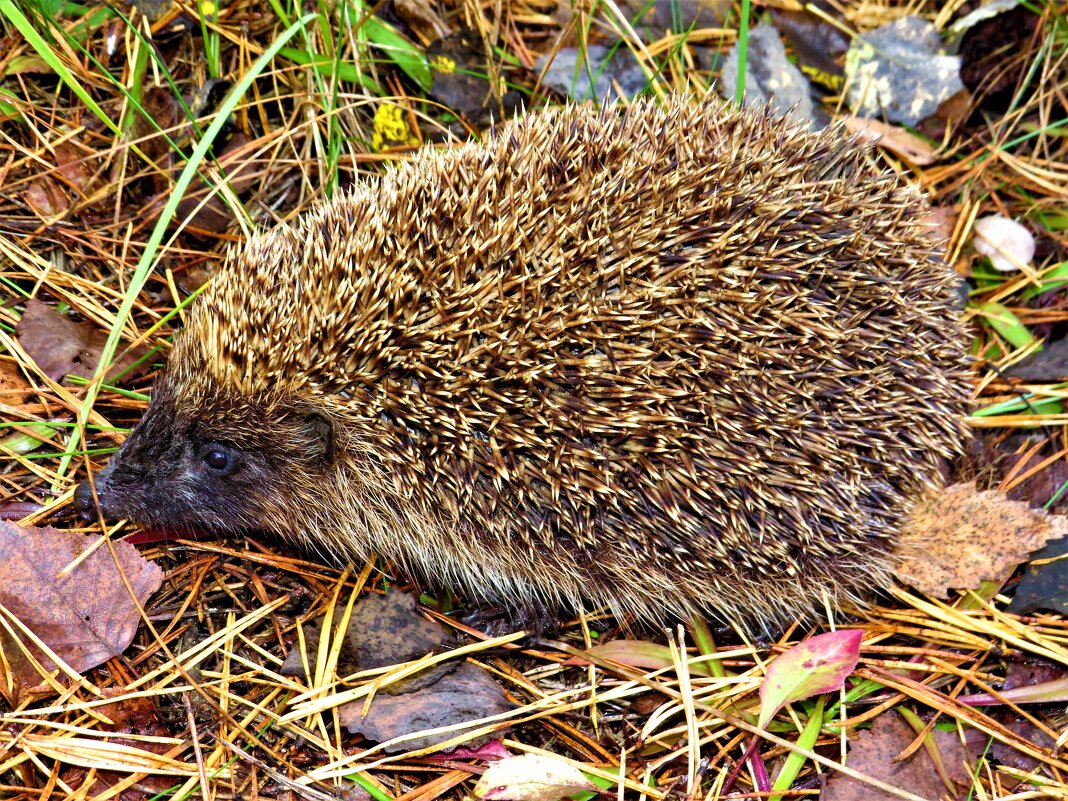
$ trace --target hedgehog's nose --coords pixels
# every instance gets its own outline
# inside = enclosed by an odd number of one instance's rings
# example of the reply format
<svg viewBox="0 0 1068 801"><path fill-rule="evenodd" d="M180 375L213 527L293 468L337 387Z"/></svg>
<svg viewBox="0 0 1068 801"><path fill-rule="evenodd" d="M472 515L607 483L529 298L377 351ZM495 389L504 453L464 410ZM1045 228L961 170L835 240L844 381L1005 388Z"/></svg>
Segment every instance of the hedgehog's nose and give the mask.
<svg viewBox="0 0 1068 801"><path fill-rule="evenodd" d="M75 508L82 519L88 521L94 521L96 518L96 506L94 502L92 490L88 481L84 481L75 490L73 503Z"/></svg>

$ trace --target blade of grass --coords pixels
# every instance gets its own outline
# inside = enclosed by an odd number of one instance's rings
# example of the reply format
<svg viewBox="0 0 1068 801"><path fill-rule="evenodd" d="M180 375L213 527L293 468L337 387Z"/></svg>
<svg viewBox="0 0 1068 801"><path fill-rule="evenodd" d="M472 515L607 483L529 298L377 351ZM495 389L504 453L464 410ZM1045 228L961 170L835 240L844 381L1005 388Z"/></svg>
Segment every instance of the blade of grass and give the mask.
<svg viewBox="0 0 1068 801"><path fill-rule="evenodd" d="M742 4L738 35L738 77L735 98L736 103L740 108L743 104L746 80L747 51L750 9L750 0L742 0Z"/></svg>
<svg viewBox="0 0 1068 801"><path fill-rule="evenodd" d="M805 762L805 757L795 752L791 752L787 756L782 768L771 787L774 794L770 797L771 801L782 801L782 795L777 794L790 789L798 776ZM802 748L811 750L815 747L824 719L824 710L825 696L819 696L808 721L798 739L798 745Z"/></svg>

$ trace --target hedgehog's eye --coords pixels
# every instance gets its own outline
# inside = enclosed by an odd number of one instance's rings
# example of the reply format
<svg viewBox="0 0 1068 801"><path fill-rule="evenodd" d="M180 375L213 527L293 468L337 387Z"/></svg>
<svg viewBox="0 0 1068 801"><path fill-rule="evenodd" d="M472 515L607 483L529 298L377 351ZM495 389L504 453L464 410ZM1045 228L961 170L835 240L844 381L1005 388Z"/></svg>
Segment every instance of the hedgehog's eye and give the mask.
<svg viewBox="0 0 1068 801"><path fill-rule="evenodd" d="M229 475L237 468L237 460L231 449L217 443L207 443L200 452L200 456L204 463L212 472L222 475Z"/></svg>
<svg viewBox="0 0 1068 801"><path fill-rule="evenodd" d="M214 449L207 452L204 457L206 464L213 469L220 471L225 470L229 465L230 459L228 454L220 449Z"/></svg>

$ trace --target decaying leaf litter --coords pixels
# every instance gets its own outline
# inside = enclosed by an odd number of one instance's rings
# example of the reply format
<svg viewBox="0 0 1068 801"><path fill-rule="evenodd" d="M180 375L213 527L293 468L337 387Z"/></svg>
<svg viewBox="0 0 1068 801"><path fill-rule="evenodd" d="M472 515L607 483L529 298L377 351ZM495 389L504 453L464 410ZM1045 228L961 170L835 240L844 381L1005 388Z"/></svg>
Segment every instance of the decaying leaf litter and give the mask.
<svg viewBox="0 0 1068 801"><path fill-rule="evenodd" d="M886 147L881 158L931 190L945 217L946 258L971 277L970 313L976 324L979 454L967 468L984 487L998 481L1032 506L1044 506L1063 488L1047 479L1064 463L1063 363L1050 359L1021 381L1011 378L1045 342L1053 350L1065 333L1063 93L1064 22L1053 7L988 8L965 31L953 32L971 6L932 3L918 10L887 2L801 15L776 5L750 52L739 47L739 6L713 5L646 26L627 5L590 12L532 3L503 7L395 5L341 39L321 28L281 43L300 9L285 9L285 18L230 8L131 10L133 24L104 9L67 9L53 25L41 7L1 5L10 39L0 90L6 143L0 202L5 303L2 310L5 494L13 505L54 498L60 509L86 466L79 438L63 458L74 419L88 421L90 456L97 463L138 415L168 335L228 241L305 207L322 193L406 155L405 147L474 129L530 100L535 85L578 96L584 85L543 68L600 56L592 85L629 95L655 74L660 88L710 80L746 51L746 95L752 76L797 68L792 85L827 89L813 109L913 128L929 149ZM314 627L339 633L361 594L393 585L370 565L343 572L251 538L159 543L157 532L139 534L141 555L162 570L163 584L147 601L132 645L97 668L82 667L68 651L42 662L41 644L4 599L5 692L0 787L14 797L148 797L171 790L176 797L319 797L339 786L352 796L416 798L470 794L488 762L505 754L536 753L579 768L604 792L651 796L748 794L789 777L795 793L890 793L879 797L1056 796L1065 792L1063 691L1068 631L1060 616L1041 611L1013 618L1001 593L1013 567L1000 563L978 591L941 600L909 591L855 619L838 616L839 626L864 632L856 666L842 690L794 700L754 736L763 679L787 647L825 629L796 627L758 644L729 629L633 633L629 644L611 621L575 620L542 644L464 638L396 669L349 665L341 636L313 636ZM451 676L460 662L492 676L507 700L474 728L484 744L442 756L438 745L384 749L346 730L341 716L415 677ZM45 359L99 360L99 332L111 331L124 292L148 278L132 302L119 355L141 346L142 365L97 391L39 368ZM925 75L940 76L958 35L962 90L947 79L924 87L935 103L919 120L902 117L916 106L892 71L849 98L852 72L883 76L885 51ZM976 255L975 222L993 216L1020 222L1034 237L1034 254L1025 265L1012 247L1005 274ZM66 317L40 351L16 329L32 295ZM180 198L173 183L214 119L216 164L203 160ZM169 227L157 253L146 244L172 199L184 228ZM563 771L534 789L551 798L586 787ZM227 90L245 78L251 85L231 113L222 113ZM8 667L25 646L41 682ZM530 783L518 769L507 787L495 797L522 797ZM265 49L281 45L254 82L248 70ZM466 746L471 726L443 733ZM47 522L78 531L73 519L51 516ZM18 23L46 36L43 51ZM423 98L449 99L451 115ZM851 774L835 771L845 750ZM877 87L891 92L867 107ZM282 670L294 653L301 669ZM866 785L858 772L891 787ZM1043 602L1063 610L1064 595ZM696 659L682 662L679 643Z"/></svg>

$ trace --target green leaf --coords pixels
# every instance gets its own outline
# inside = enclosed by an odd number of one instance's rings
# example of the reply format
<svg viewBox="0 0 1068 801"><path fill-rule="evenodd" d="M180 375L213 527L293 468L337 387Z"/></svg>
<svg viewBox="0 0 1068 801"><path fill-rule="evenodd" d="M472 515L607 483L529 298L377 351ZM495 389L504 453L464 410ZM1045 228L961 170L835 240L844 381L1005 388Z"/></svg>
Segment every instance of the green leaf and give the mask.
<svg viewBox="0 0 1068 801"><path fill-rule="evenodd" d="M978 306L977 312L1003 339L1015 348L1023 348L1029 346L1035 340L1031 333L1011 311L1000 303L990 302Z"/></svg>
<svg viewBox="0 0 1068 801"><path fill-rule="evenodd" d="M314 54L307 51L293 48L281 48L278 55L303 66L312 66L320 73L349 82L358 84L376 94L382 94L379 86L354 65L348 62L336 61L333 57L322 54Z"/></svg>
<svg viewBox="0 0 1068 801"><path fill-rule="evenodd" d="M19 8L10 0L0 0L0 11L24 37L34 50L95 116L115 134L121 136L122 132L113 120L95 101L54 52L49 44L33 26Z"/></svg>
<svg viewBox="0 0 1068 801"><path fill-rule="evenodd" d="M815 636L787 650L772 663L760 688L761 708L758 725L763 729L781 708L789 703L816 695L839 690L859 662L859 649L863 634L861 630L843 630Z"/></svg>
<svg viewBox="0 0 1068 801"><path fill-rule="evenodd" d="M587 652L597 657L644 670L658 670L670 668L673 664L671 649L667 646L646 641L624 640L617 640L593 646ZM712 675L710 666L700 663L690 663L690 672L696 675L708 676Z"/></svg>
<svg viewBox="0 0 1068 801"><path fill-rule="evenodd" d="M375 16L370 16L363 21L362 28L370 43L380 50L414 81L425 92L429 91L433 81L427 57L392 26Z"/></svg>
<svg viewBox="0 0 1068 801"><path fill-rule="evenodd" d="M18 99L14 94L5 89L0 88L0 117L22 117L19 106L17 105Z"/></svg>
<svg viewBox="0 0 1068 801"><path fill-rule="evenodd" d="M1058 414L1063 404L1055 398L1039 398L1033 393L1027 393L1021 397L999 402L974 411L971 416L978 417L984 417L1008 414ZM1068 384L1058 384L1048 387L1052 391L1062 390L1068 388Z"/></svg>
<svg viewBox="0 0 1068 801"><path fill-rule="evenodd" d="M1060 288L1068 285L1068 261L1061 263L1049 270L1043 272L1038 285L1029 287L1021 293L1021 299L1027 301L1037 296Z"/></svg>
<svg viewBox="0 0 1068 801"><path fill-rule="evenodd" d="M797 741L797 747L811 751L815 746L824 721L824 698L819 696L807 723ZM791 751L788 755L781 770L773 783L772 791L785 791L791 788L807 758L796 752ZM776 796L772 796L770 801L775 801Z"/></svg>
<svg viewBox="0 0 1068 801"><path fill-rule="evenodd" d="M26 422L19 427L25 430L11 434L0 440L0 447L6 451L21 455L29 453L35 450L54 434L59 427L39 422ZM32 436L37 433L41 438Z"/></svg>

